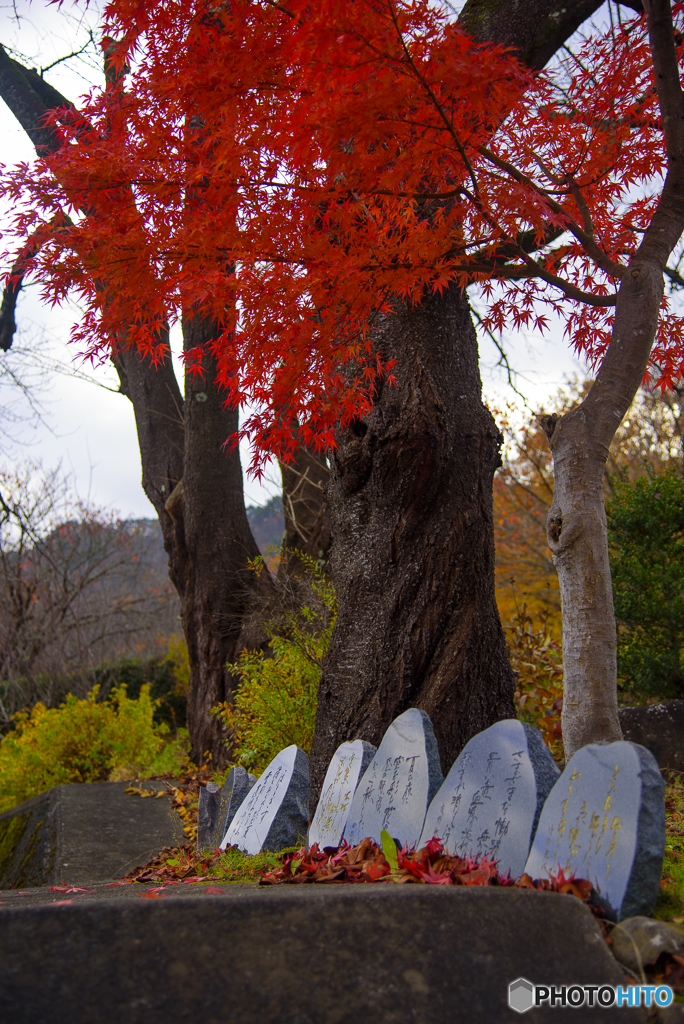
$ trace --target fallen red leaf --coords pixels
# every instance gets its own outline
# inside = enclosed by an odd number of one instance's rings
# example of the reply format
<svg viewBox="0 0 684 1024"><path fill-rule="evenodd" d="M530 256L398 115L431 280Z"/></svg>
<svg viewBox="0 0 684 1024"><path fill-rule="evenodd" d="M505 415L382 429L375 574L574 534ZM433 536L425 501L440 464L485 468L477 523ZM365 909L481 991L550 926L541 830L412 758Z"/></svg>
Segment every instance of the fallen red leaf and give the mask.
<svg viewBox="0 0 684 1024"><path fill-rule="evenodd" d="M547 880L533 880L526 874L516 883L507 871L503 876L499 874L497 862L491 857L462 857L446 854L440 841L435 838L418 851L405 848L397 850L396 870L392 870L381 848L370 839L365 839L353 848L343 841L338 848L326 848L322 851L316 843L308 850L304 847L293 853L283 855L280 865L262 874L261 885L306 883L331 884L387 883L396 884L416 883L438 885L514 886L568 893L587 902L593 890L590 882L560 872Z"/></svg>

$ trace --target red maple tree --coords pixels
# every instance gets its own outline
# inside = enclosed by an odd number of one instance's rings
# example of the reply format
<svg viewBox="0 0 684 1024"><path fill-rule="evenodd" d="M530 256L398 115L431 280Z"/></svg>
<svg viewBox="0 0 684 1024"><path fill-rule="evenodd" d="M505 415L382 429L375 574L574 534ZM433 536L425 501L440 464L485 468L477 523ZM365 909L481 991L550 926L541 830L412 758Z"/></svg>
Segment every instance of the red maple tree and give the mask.
<svg viewBox="0 0 684 1024"><path fill-rule="evenodd" d="M123 335L153 357L165 350L159 332L189 306L220 321L224 332L216 341L228 401L258 406L242 430L253 439L257 472L269 453L292 454L291 423L298 421L302 438L323 446L334 444L334 427L369 410L375 378L388 368L372 332L397 295L419 303L424 290L480 283L490 302L485 327L548 327L544 307L563 316L572 345L596 365L608 347L618 282L655 210L666 162L645 19L636 19L588 39L577 54L536 75L502 47L478 44L429 4L366 1L352 10L334 0L315 5L236 3L206 14L205 4L111 2L107 27L120 41L103 38L111 70L109 86L80 111L55 111L51 117L66 143L37 169L26 166L4 183L4 194L18 211L14 227L31 238L28 261L52 302L74 288L87 306L74 338L96 359ZM651 362L665 385L681 375L680 319L669 312L665 297Z"/></svg>
<svg viewBox="0 0 684 1024"><path fill-rule="evenodd" d="M93 359L126 343L157 359L165 353L164 325L192 311L220 325L209 346L229 402L254 408L241 430L253 440L255 472L272 452L286 461L300 442L334 448L338 430L371 415L379 387L391 386L396 365L384 336L397 304L415 306L455 286L480 285L488 303L485 327L546 327L550 310L564 319L569 340L597 369L596 384L578 411L546 425L556 464L556 492L549 520L549 540L562 582L566 684L564 732L569 753L589 739L619 737L615 705L614 626L600 481L605 451L647 368L663 387L682 376L681 322L663 291L663 273L684 227L684 206L675 168L684 155L678 64L682 62L682 5L646 0L646 14L608 26L546 72L531 68L506 47L480 43L425 0L399 0L249 2L214 7L171 0L111 0L106 13L108 86L79 111L55 110L51 121L64 143L38 164L5 178L1 191L16 209L15 230L28 240L15 268L33 270L53 303L75 288L87 310L74 337ZM199 375L208 353L198 346L185 356Z"/></svg>

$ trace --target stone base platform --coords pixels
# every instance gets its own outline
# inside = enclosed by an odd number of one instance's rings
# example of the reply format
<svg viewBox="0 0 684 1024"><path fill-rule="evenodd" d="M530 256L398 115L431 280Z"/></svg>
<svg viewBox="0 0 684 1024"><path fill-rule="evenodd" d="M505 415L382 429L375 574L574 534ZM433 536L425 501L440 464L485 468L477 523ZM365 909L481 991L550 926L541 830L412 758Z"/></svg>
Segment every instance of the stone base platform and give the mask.
<svg viewBox="0 0 684 1024"><path fill-rule="evenodd" d="M154 857L164 846L174 846L186 841L181 820L173 810L166 796L167 787L160 781L144 781L144 791L160 793L160 798L134 796L125 792L128 787L141 785L133 782L110 782L60 785L0 815L0 886L18 888L43 885L96 883L122 877L135 867Z"/></svg>
<svg viewBox="0 0 684 1024"><path fill-rule="evenodd" d="M0 893L0 1021L15 1024L319 1024L492 1024L556 1022L566 1016L586 1024L645 1020L644 1009L534 1007L522 1015L508 1008L508 984L520 977L538 985L620 985L626 982L588 909L574 897L509 889L397 885L339 886L211 886L208 882L201 890L182 885L155 892L156 887L105 886L83 893ZM57 905L41 902L57 898Z"/></svg>
<svg viewBox="0 0 684 1024"><path fill-rule="evenodd" d="M129 782L110 782L60 785L0 815L0 887L26 888L45 885L97 883L123 877L132 869L154 857L164 846L175 846L186 841L181 820L173 810L166 796L167 787L160 781L144 781L143 788L149 792L159 792L159 798L126 794L126 789L140 784Z"/></svg>

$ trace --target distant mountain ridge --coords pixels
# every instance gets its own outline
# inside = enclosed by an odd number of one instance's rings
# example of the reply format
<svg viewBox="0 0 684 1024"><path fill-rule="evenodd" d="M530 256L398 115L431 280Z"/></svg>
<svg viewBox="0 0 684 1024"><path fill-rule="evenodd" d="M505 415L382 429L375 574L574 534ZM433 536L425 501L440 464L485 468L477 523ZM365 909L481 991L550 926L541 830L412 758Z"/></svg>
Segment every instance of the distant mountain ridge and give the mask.
<svg viewBox="0 0 684 1024"><path fill-rule="evenodd" d="M247 506L246 513L256 542L262 554L270 546L280 546L285 527L282 501L279 496L272 496L264 506Z"/></svg>

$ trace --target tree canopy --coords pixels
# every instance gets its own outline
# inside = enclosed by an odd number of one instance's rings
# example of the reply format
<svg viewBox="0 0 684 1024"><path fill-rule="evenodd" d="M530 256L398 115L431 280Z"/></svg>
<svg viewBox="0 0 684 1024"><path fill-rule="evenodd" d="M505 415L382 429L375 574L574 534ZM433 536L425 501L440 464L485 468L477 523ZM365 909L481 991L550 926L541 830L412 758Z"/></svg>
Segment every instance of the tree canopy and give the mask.
<svg viewBox="0 0 684 1024"><path fill-rule="evenodd" d="M503 46L477 43L444 11L423 0L374 0L271 3L245 0L216 8L175 0L113 1L107 6L104 43L109 85L81 109L53 109L46 129L63 143L34 167L4 177L1 191L16 207L15 231L26 239L13 271L37 274L51 302L75 288L87 309L75 336L94 359L124 343L160 359L166 346L164 324L192 308L222 328L211 342L228 401L256 409L241 428L256 442L255 469L272 452L288 459L297 441L332 446L334 428L368 412L380 376L392 377L393 363L375 337L397 299L420 303L426 293L480 282L487 300L485 327L547 327L550 313L562 316L570 342L592 362L600 360L609 345L617 289L658 205L665 165L661 119L644 16L614 21L545 71L525 65ZM682 374L681 323L664 298L650 366L662 386ZM203 372L200 348L186 354L192 370Z"/></svg>

